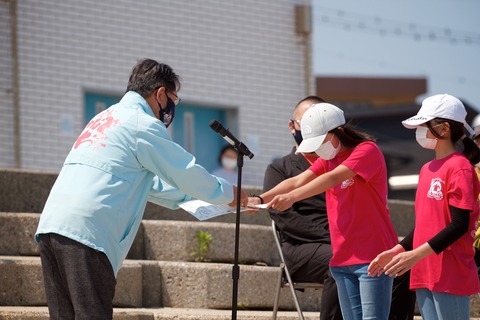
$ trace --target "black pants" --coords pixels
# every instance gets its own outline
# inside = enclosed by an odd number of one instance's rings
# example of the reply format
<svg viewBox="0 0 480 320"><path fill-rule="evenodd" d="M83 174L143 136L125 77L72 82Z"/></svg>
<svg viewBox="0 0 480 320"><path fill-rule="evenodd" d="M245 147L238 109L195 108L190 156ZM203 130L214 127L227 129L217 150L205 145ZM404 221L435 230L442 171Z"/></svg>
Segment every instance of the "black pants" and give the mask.
<svg viewBox="0 0 480 320"><path fill-rule="evenodd" d="M415 292L409 289L410 285L410 271L399 277L394 278L393 286L392 291L392 299L389 317L389 320L413 320L414 316L414 313L416 297Z"/></svg>
<svg viewBox="0 0 480 320"><path fill-rule="evenodd" d="M51 319L78 319L82 320L99 319L113 319L113 300L115 292L116 281L112 267L105 254L70 239L54 233L40 235L39 247L46 295Z"/></svg>
<svg viewBox="0 0 480 320"><path fill-rule="evenodd" d="M343 320L338 297L336 283L329 271L329 263L332 256L331 244L283 242L282 251L284 255L285 261L291 273L292 280L300 282L314 282L323 283L323 291L321 296L320 315L320 320Z"/></svg>

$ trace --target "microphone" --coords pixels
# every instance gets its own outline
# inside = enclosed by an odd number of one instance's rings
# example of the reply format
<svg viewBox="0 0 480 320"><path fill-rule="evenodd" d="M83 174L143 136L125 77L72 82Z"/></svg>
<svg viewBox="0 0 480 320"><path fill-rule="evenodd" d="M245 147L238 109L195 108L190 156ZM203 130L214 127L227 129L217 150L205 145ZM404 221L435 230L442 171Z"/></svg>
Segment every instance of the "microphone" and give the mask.
<svg viewBox="0 0 480 320"><path fill-rule="evenodd" d="M229 130L224 128L220 122L216 120L212 120L209 125L214 131L218 133L230 144L240 153L250 158L250 159L254 157L254 155L242 142L238 141L235 137Z"/></svg>

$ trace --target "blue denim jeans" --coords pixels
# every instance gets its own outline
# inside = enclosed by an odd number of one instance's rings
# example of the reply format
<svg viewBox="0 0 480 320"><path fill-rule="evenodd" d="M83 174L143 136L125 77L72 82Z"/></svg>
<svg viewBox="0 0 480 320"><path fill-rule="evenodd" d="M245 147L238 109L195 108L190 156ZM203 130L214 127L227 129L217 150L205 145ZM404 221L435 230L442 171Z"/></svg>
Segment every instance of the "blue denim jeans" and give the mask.
<svg viewBox="0 0 480 320"><path fill-rule="evenodd" d="M330 270L336 282L340 303L342 313L344 320L351 320L374 319L384 320L388 319L391 301L393 278L383 274L379 277L370 277L367 273L368 263L348 266L338 267L330 267Z"/></svg>
<svg viewBox="0 0 480 320"><path fill-rule="evenodd" d="M430 320L448 320L452 319L459 320L470 320L470 296L462 296L441 292L433 292L427 289L423 288L421 289L416 289L417 301L422 318Z"/></svg>

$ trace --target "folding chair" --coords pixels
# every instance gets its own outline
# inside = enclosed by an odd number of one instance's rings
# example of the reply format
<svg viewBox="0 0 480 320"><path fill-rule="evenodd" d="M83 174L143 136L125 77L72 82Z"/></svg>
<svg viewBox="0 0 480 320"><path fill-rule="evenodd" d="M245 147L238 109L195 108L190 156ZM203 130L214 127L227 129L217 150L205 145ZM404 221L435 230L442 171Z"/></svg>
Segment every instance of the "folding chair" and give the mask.
<svg viewBox="0 0 480 320"><path fill-rule="evenodd" d="M273 315L272 319L276 320L278 309L280 293L281 288L289 287L295 304L296 309L298 313L299 319L304 320L303 313L299 304L295 289L319 289L323 287L323 284L319 283L293 282L287 267L285 263L284 257L282 252L282 248L279 231L276 226L274 221L272 219L272 228L275 240L281 260L280 266L281 272L278 280L273 310Z"/></svg>

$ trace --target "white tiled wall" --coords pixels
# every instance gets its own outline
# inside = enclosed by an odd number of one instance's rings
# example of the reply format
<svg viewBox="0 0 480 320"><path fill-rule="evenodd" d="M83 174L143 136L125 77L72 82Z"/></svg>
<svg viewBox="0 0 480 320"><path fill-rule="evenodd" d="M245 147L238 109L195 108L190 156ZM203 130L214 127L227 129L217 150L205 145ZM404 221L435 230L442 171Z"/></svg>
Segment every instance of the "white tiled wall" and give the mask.
<svg viewBox="0 0 480 320"><path fill-rule="evenodd" d="M271 160L289 152L293 142L287 126L294 104L304 96L303 47L294 27L294 1L290 0L213 0L177 1L155 0L18 0L18 35L20 78L21 138L22 168L58 171L72 144L83 128L84 90L100 92L122 94L125 90L130 70L137 60L147 57L170 64L183 80L180 95L184 101L206 105L233 107L238 109L239 138L256 154L253 160L245 159L244 180L245 184L262 185L264 169ZM0 167L14 167L12 99L10 94L11 80L8 16L8 4L0 1ZM72 132L61 127L62 119L73 120Z"/></svg>
<svg viewBox="0 0 480 320"><path fill-rule="evenodd" d="M7 3L0 2L0 167L15 167L14 142L14 130L13 121L14 117L12 99L13 96L11 83L12 79L11 67L12 67L10 47L10 30L9 7Z"/></svg>

